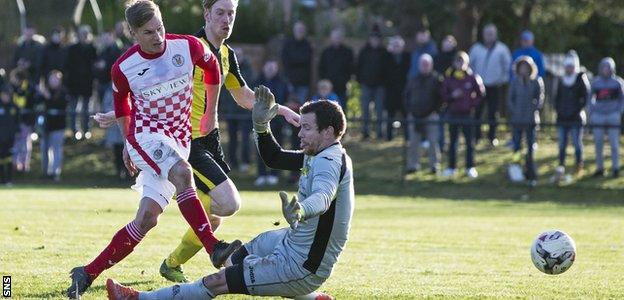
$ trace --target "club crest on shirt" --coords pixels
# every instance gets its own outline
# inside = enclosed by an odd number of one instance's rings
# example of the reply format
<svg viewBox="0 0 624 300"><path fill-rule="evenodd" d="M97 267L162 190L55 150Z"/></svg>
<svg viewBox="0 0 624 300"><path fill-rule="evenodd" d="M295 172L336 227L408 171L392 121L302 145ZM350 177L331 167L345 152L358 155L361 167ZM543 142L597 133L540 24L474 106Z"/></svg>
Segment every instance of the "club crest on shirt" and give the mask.
<svg viewBox="0 0 624 300"><path fill-rule="evenodd" d="M163 155L163 151L160 149L156 149L153 154L153 156L155 160L159 160L161 159Z"/></svg>
<svg viewBox="0 0 624 300"><path fill-rule="evenodd" d="M182 55L178 54L177 54L173 56L172 61L173 65L177 67L181 67L184 63L184 57Z"/></svg>

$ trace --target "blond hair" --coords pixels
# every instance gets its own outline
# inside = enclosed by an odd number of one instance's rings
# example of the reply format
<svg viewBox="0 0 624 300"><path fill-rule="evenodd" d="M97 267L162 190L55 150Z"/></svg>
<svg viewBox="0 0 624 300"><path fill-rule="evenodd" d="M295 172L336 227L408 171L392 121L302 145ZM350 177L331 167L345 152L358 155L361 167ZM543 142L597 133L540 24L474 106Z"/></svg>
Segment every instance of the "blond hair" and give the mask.
<svg viewBox="0 0 624 300"><path fill-rule="evenodd" d="M150 0L135 0L127 2L127 7L125 11L125 15L126 21L131 28L139 28L149 22L152 18L156 17L161 17L161 13L158 5Z"/></svg>
<svg viewBox="0 0 624 300"><path fill-rule="evenodd" d="M202 0L202 5L205 10L210 10L215 3L219 1L220 0ZM234 0L232 1L236 4L238 4L238 0Z"/></svg>

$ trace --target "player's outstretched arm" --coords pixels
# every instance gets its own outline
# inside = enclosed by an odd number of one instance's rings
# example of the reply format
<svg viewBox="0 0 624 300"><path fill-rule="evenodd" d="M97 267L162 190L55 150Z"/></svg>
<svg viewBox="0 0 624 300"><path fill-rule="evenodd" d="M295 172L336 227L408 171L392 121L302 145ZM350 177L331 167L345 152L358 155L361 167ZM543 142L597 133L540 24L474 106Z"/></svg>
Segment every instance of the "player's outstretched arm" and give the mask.
<svg viewBox="0 0 624 300"><path fill-rule="evenodd" d="M124 148L122 153L122 157L124 162L124 164L128 171L130 176L133 176L139 172L136 166L132 161L129 156L127 148L127 143L124 143ZM130 121L130 116L122 116L117 119L117 123L121 131L124 138L128 136Z"/></svg>
<svg viewBox="0 0 624 300"><path fill-rule="evenodd" d="M259 86L255 92L255 102L252 109L252 116L254 131L254 137L260 155L266 165L273 169L292 170L299 170L303 165L304 155L302 151L283 150L277 142L270 131L270 127L269 123L277 114L278 107L276 103L273 94L265 86Z"/></svg>
<svg viewBox="0 0 624 300"><path fill-rule="evenodd" d="M234 99L238 105L251 111L255 102L256 98L255 92L251 90L248 86L244 86L230 91ZM299 127L300 115L287 107L277 104L278 107L277 114L283 116L287 122L295 126Z"/></svg>

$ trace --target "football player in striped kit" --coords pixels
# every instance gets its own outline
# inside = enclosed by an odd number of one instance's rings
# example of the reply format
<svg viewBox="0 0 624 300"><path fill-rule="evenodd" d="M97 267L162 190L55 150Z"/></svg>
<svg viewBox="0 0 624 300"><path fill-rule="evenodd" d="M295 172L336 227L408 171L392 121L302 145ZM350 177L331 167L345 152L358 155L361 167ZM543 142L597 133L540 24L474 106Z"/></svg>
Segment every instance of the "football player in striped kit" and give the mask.
<svg viewBox="0 0 624 300"><path fill-rule="evenodd" d="M126 141L123 155L125 164L131 175L141 170L133 187L142 195L135 219L117 232L107 247L89 264L71 270L72 283L67 292L68 297L73 298L82 294L101 273L129 255L150 229L156 226L158 218L174 195L181 212L210 256L214 267L221 267L229 255L242 244L237 240L230 244L216 239L205 211L197 195L191 167L187 160L190 152L191 132L190 114L193 88L193 70L198 67L204 70L203 78L209 98L216 100L221 82L218 63L214 54L194 36L166 34L159 7L153 2L148 0L132 1L124 13L137 44L124 53L112 67L111 74L113 84L115 113L118 124Z"/></svg>

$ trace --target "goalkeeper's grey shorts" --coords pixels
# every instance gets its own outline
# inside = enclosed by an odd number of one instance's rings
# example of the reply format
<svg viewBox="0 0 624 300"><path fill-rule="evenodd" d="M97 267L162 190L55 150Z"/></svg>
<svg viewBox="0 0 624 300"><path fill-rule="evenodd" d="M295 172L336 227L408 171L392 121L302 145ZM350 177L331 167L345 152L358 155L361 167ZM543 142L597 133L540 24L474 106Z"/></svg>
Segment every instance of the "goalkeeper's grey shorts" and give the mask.
<svg viewBox="0 0 624 300"><path fill-rule="evenodd" d="M264 232L243 246L232 255L232 261L234 265L226 269L226 278L230 293L237 293L261 296L272 296L293 297L308 294L318 289L326 279L310 272L303 267L303 261L292 256L285 252L283 245L288 228Z"/></svg>

